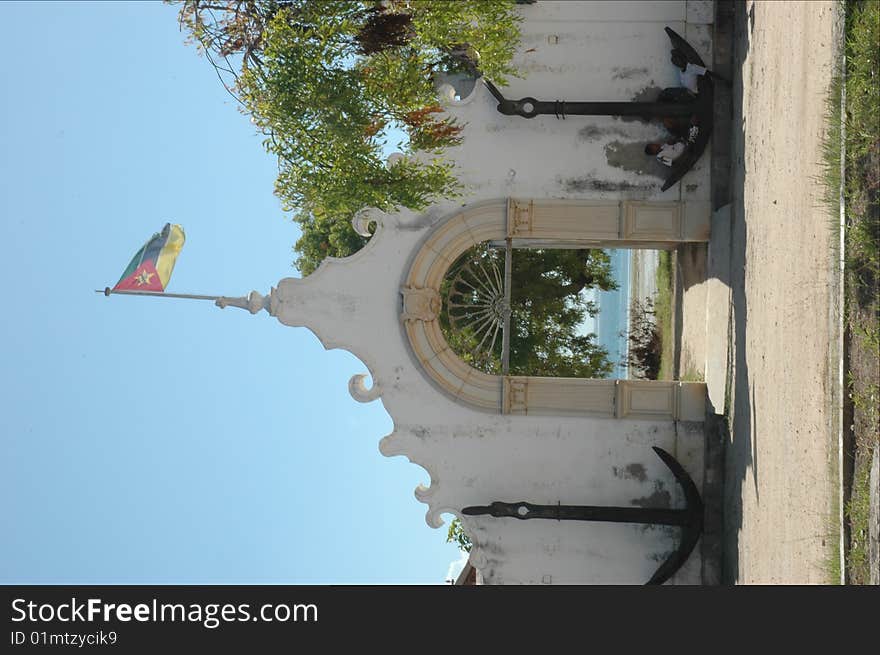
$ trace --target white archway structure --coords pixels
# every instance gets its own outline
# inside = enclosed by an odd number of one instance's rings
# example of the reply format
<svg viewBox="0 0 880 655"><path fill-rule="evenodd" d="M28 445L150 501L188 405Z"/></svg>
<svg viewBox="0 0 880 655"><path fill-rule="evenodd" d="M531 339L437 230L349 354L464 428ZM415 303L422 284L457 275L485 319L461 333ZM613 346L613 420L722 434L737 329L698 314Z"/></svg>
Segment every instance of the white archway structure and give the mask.
<svg viewBox="0 0 880 655"><path fill-rule="evenodd" d="M266 298L255 293L234 303L255 313L264 308L284 325L309 327L326 348L345 348L368 367L372 386L361 373L352 377L348 388L358 402L380 401L393 420L394 430L378 442L385 456L404 456L425 469L430 479L415 490L429 526L441 527L444 512L458 515L474 544L470 561L486 583L642 584L676 545L674 530L627 524L574 521L523 521L461 515L461 508L498 501L679 508L683 501L672 475L650 448L657 446L673 454L700 488L703 483L705 445L702 384L487 376L468 367L450 351L434 319L440 310L439 283L459 254L481 241L511 238L512 245L671 248L683 241L706 241L712 212L709 153L672 190L660 191L661 180L643 154L644 143L664 138L661 126L606 117L559 120L546 116L528 120L501 115L492 96L479 84L471 95L447 108L464 125L463 142L448 153L466 190L467 206L447 198L420 212L363 212L358 223L377 221L378 227L366 247L347 259L328 259L306 279L283 278ZM543 0L516 8L523 15L523 38L513 62L525 77L510 80L507 96L625 101L678 83L663 26L672 27L711 62L712 0L635 3L605 1ZM701 560L696 551L672 582L699 584Z"/></svg>
<svg viewBox="0 0 880 655"><path fill-rule="evenodd" d="M400 289L424 273L444 274L448 255L494 235L506 214L507 200L478 203L463 209L450 203L435 214L363 212L359 224L376 221L376 231L364 249L345 259L328 258L307 279L283 278L266 297L252 291L247 298L220 301L256 313L265 310L286 326L307 326L327 349L344 348L367 365L373 383L367 387L365 374L355 374L348 385L352 396L360 402L381 401L394 422L394 431L380 440L379 449L386 456L403 455L426 470L430 481L416 488L415 497L427 505L426 522L436 528L444 525L443 514L457 514L474 544L470 560L486 583L643 583L675 544L673 531L623 524L564 521L523 522L461 515L462 508L498 500L527 500L537 504L578 503L601 505L680 506L679 486L650 448L656 445L675 455L699 486L702 482L703 417L693 405L687 417L672 418L672 410L657 411L657 403L619 416L602 408L563 408L545 403L543 412L532 411L536 383L526 380L526 412L501 413L499 399L503 381L492 381L483 406L443 390L415 353L418 346L430 357L435 348L420 340L421 328L432 329L426 315L439 311L432 292L402 295ZM626 390L657 392L668 403L670 386L696 390L702 386L689 383L641 383L550 378L546 384L573 385L579 403L592 383L610 384L614 394ZM700 581L700 559L696 556L674 578L691 585ZM603 207L608 203L571 203L568 207ZM470 368L462 365L458 379L469 380ZM646 394L631 393L636 402L650 402ZM443 240L454 245L449 249L439 247ZM535 201L531 207L540 209L545 201Z"/></svg>
<svg viewBox="0 0 880 655"><path fill-rule="evenodd" d="M472 246L487 241L509 241L513 247L597 248L608 247L670 248L684 241L705 241L709 237L702 214L689 220L687 210L678 202L547 200L504 199L466 207L431 233L416 253L402 288L403 308L401 316L412 353L422 370L442 391L459 402L477 409L516 415L557 415L702 421L704 416L705 383L490 375L472 367L460 359L445 340L438 320L441 310L440 286L453 263Z"/></svg>

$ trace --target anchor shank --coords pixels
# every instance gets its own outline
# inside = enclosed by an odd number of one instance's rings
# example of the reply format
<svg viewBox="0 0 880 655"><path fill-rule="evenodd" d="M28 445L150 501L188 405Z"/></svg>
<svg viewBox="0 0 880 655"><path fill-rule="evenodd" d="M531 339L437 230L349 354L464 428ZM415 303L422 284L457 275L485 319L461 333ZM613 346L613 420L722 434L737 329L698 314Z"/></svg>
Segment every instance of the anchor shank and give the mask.
<svg viewBox="0 0 880 655"><path fill-rule="evenodd" d="M692 511L662 508L559 505L537 505L525 502L511 503L495 502L487 507L469 507L462 509L465 515L490 515L497 518L502 517L516 518L522 520L532 519L575 520L682 526L692 525L698 518L694 516Z"/></svg>
<svg viewBox="0 0 880 655"><path fill-rule="evenodd" d="M530 118L539 115L594 115L617 116L633 116L645 118L656 118L678 116L689 116L696 111L694 103L634 102L594 102L544 101L525 98L519 100L504 100L499 103L498 110L504 115L516 115Z"/></svg>
<svg viewBox="0 0 880 655"><path fill-rule="evenodd" d="M560 506L560 520L578 520L650 524L659 524L677 526L688 525L690 521L689 513L685 510L658 508L581 506Z"/></svg>

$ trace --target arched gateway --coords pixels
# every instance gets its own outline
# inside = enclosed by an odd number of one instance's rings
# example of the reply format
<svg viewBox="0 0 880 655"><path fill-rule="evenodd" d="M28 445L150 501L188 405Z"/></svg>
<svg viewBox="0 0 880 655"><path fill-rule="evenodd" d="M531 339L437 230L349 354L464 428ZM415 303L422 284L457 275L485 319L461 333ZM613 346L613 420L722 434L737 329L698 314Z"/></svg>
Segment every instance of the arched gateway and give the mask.
<svg viewBox="0 0 880 655"><path fill-rule="evenodd" d="M684 420L703 420L704 412L705 384L666 381L560 378L487 374L468 365L451 348L444 337L438 316L442 310L441 285L451 266L468 249L486 241L506 244L505 289L510 290L510 250L519 247L558 248L592 248L615 247L670 248L684 241L707 241L703 220L688 220L686 206L679 202L551 200L528 200L506 199L466 207L431 233L415 254L401 292L403 296L402 318L412 354L426 375L447 395L473 408L516 415L555 415Z"/></svg>
<svg viewBox="0 0 880 655"><path fill-rule="evenodd" d="M601 516L671 516L688 504L681 491L703 486L704 385L700 383L493 376L469 367L450 351L436 320L441 309L440 282L456 258L477 242L510 240L511 246L532 244L600 247L614 244L669 247L685 239L705 239L703 232L681 231L688 207L680 202L507 199L482 201L461 208L450 202L431 213L384 214L373 209L362 212L358 225L376 221L376 230L366 247L348 259L328 259L308 278L285 278L265 297L253 291L247 298L218 300L220 306L240 306L254 313L266 310L286 326L308 326L327 348L345 348L366 363L373 381L369 388L362 373L351 377L350 394L360 402L381 401L393 420L394 430L380 441L380 451L387 456L403 455L429 472L429 484L419 486L414 495L428 506L425 519L432 528L444 525L443 514L457 515L474 544L469 560L485 583L645 583L682 543L677 528L638 523L571 520L529 521L464 512L499 502L529 502L533 508L591 506ZM684 565L671 580L691 584L700 582L700 559L692 551L683 554ZM676 475L655 453L658 448L674 457L682 468ZM696 487L679 484L682 469ZM690 548L700 535L691 530Z"/></svg>

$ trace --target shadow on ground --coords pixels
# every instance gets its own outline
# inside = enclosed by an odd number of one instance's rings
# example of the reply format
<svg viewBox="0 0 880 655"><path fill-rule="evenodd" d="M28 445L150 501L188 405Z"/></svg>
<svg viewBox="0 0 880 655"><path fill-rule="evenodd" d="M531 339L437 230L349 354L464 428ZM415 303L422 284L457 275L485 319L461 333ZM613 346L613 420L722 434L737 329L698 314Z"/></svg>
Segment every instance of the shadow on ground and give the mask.
<svg viewBox="0 0 880 655"><path fill-rule="evenodd" d="M731 87L717 83L712 153L712 198L714 214L710 243L681 244L676 251L674 380L682 376L683 296L693 286L716 280L729 290L729 318L727 323L716 313L717 323L708 327L713 330L726 330L726 335L711 335L728 344L726 361L714 362L728 371L726 393L714 395L717 402L724 398L725 407L717 407L707 397L706 444L706 475L703 492L707 512L703 540L704 582L708 584L733 584L739 579L739 535L743 526L742 491L746 484L753 484L757 493L757 436L754 432L755 401L746 358L748 311L745 289L746 253L748 227L744 210L745 175L744 152L747 125L743 119L743 67L748 66L749 36L755 25L754 11L747 11L746 2L719 0L716 4L714 70L732 82ZM712 302L725 302L717 295ZM729 204L729 219L723 208Z"/></svg>
<svg viewBox="0 0 880 655"><path fill-rule="evenodd" d="M737 1L734 5L734 36L732 81L733 85L733 109L732 113L730 197L731 202L730 277L728 283L731 293L731 348L734 354L731 366L729 396L730 436L725 446L724 495L724 536L722 580L725 584L734 584L739 577L739 535L743 525L743 515L741 502L743 485L753 483L757 495L757 476L759 463L756 457L758 436L753 430L755 412L753 391L746 359L746 349L748 325L748 309L745 291L746 251L748 228L743 202L745 187L744 147L747 127L743 117L743 70L749 50L749 36L754 26L754 6L748 12L746 3ZM725 408L716 408L717 413L722 413Z"/></svg>

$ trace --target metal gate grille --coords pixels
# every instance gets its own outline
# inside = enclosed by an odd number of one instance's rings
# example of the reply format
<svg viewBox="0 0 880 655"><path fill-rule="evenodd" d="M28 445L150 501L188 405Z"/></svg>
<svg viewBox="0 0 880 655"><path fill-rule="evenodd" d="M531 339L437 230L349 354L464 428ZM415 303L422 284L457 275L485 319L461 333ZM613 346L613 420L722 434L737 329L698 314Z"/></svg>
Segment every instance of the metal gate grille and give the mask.
<svg viewBox="0 0 880 655"><path fill-rule="evenodd" d="M511 273L512 265L512 250L509 238L503 247L487 243L472 249L453 266L454 274L450 279L445 305L450 328L470 341L469 353L472 359L471 364L487 373L507 375L509 371ZM501 340L500 357L496 352L499 336Z"/></svg>

